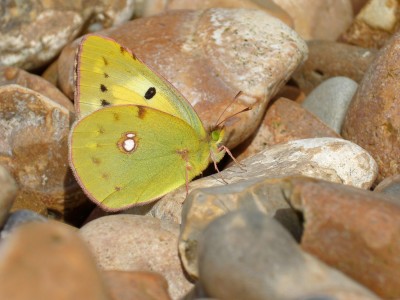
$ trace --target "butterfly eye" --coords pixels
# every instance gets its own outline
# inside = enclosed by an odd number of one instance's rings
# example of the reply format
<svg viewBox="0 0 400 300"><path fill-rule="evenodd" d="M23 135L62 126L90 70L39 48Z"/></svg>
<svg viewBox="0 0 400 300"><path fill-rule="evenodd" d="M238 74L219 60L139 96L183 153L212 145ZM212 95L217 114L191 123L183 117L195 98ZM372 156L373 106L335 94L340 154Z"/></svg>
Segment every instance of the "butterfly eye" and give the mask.
<svg viewBox="0 0 400 300"><path fill-rule="evenodd" d="M211 133L211 137L213 141L218 141L220 138L220 130L213 130Z"/></svg>

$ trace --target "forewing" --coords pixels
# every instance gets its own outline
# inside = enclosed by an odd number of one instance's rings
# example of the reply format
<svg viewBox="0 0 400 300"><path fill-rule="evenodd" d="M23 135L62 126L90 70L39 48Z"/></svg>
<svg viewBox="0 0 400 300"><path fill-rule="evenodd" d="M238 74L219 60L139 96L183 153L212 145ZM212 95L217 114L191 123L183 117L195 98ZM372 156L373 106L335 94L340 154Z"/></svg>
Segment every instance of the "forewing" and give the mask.
<svg viewBox="0 0 400 300"><path fill-rule="evenodd" d="M163 111L184 120L200 134L205 135L204 130L200 120L193 108L185 98L170 84L163 78L140 61L129 49L125 48L112 39L94 35L88 35L81 42L77 56L76 77L76 93L75 100L77 113L82 117L100 108L111 105L132 104L147 106Z"/></svg>

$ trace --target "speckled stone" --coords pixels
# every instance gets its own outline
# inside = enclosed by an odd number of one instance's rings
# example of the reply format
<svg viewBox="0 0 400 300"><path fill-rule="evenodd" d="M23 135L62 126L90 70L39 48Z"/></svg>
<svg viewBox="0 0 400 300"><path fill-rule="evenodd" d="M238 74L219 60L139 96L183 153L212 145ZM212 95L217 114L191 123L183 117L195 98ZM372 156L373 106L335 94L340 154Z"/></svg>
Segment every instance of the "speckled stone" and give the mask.
<svg viewBox="0 0 400 300"><path fill-rule="evenodd" d="M373 291L384 299L398 299L400 295L400 261L398 257L400 250L400 205L389 195L358 189L340 184L318 181L311 181L307 179L299 179L292 182L290 201L293 207L303 212L305 223L301 244L302 248L331 266L340 270Z"/></svg>
<svg viewBox="0 0 400 300"><path fill-rule="evenodd" d="M353 22L341 36L340 40L344 41L349 44L352 44L367 48L381 48L387 40L400 28L400 3L395 0L384 1L380 0L369 0L362 8L353 20Z"/></svg>
<svg viewBox="0 0 400 300"><path fill-rule="evenodd" d="M13 210L22 209L29 209L45 215L51 210L55 218L64 219L72 211L86 205L88 201L82 190L76 182L69 167L68 160L68 136L73 118L73 114L68 109L36 91L14 84L0 86L0 161L10 172L19 186L18 194L13 205ZM79 214L73 214L76 219Z"/></svg>
<svg viewBox="0 0 400 300"><path fill-rule="evenodd" d="M178 299L189 291L193 285L185 278L178 255L177 246L179 231L179 225L147 216L137 216L133 215L119 214L99 218L88 223L80 229L80 233L84 240L88 243L94 254L100 267L106 270L145 271L151 271L160 273L167 281L169 286L169 293L173 299Z"/></svg>
<svg viewBox="0 0 400 300"><path fill-rule="evenodd" d="M396 33L388 42L385 47L381 49L377 56L375 61L371 64L362 81L349 107L343 126L342 133L343 137L354 142L369 152L374 158L378 164L379 168L378 182L386 177L400 173L400 88L399 84L400 78L400 72L396 72L400 67L400 54L398 50L400 46L400 33Z"/></svg>

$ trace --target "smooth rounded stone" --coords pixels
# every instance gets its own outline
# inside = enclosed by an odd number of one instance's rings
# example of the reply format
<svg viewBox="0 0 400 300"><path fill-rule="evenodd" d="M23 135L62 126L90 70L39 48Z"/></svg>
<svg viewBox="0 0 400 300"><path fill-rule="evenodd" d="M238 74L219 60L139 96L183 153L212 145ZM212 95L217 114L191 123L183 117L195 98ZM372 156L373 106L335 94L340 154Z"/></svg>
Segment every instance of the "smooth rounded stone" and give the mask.
<svg viewBox="0 0 400 300"><path fill-rule="evenodd" d="M16 5L14 1L6 1L3 8L3 24L1 32L0 47L0 66L17 66L26 69L34 69L42 66L56 57L64 46L72 39L77 36L84 24L84 20L78 11L74 11L74 2L59 2L48 5L44 5L36 1L27 1L22 5Z"/></svg>
<svg viewBox="0 0 400 300"><path fill-rule="evenodd" d="M343 76L351 79L358 83L360 83L368 67L375 58L377 51L374 49L369 49L332 41L326 41L317 40L313 41L308 41L307 45L309 49L309 55L308 60L292 75L292 79L307 95L321 83L332 77Z"/></svg>
<svg viewBox="0 0 400 300"><path fill-rule="evenodd" d="M62 219L87 203L87 199L74 178L68 164L68 137L70 125L73 120L72 114L69 110L48 98L30 89L17 85L0 86L0 163L7 167L19 186L19 191L12 210L23 209L30 209L40 213L44 211L53 211L57 218Z"/></svg>
<svg viewBox="0 0 400 300"><path fill-rule="evenodd" d="M395 0L386 1L378 0L370 0L362 8L355 18L352 23L343 34L340 39L347 43L356 45L367 48L381 48L387 40L400 28L400 22L399 18L400 14L400 3Z"/></svg>
<svg viewBox="0 0 400 300"><path fill-rule="evenodd" d="M62 223L52 221L44 223L34 222L23 225L17 229L6 239L1 241L0 250L0 299L54 299L67 300L86 299L111 300L100 273L96 266L94 259L85 242L81 240L74 230Z"/></svg>
<svg viewBox="0 0 400 300"><path fill-rule="evenodd" d="M112 270L109 270L102 273L106 285L110 293L112 299L123 300L171 300L171 299L168 293L168 283L160 274L152 272L136 272Z"/></svg>
<svg viewBox="0 0 400 300"><path fill-rule="evenodd" d="M199 279L207 295L220 299L254 300L269 299L294 299L313 294L322 294L332 296L337 299L379 299L368 290L349 278L302 251L287 231L275 220L258 211L246 210L240 210L229 213L214 220L206 229L199 245Z"/></svg>
<svg viewBox="0 0 400 300"><path fill-rule="evenodd" d="M269 100L286 82L292 72L306 59L307 53L306 44L297 33L278 19L260 10L215 8L204 10L174 10L158 16L137 19L107 31L97 33L112 38L131 50L151 68L164 77L184 95L193 106L206 128L213 128L218 120L223 120L237 112L252 107L252 109L237 115L225 123L226 135L226 146L232 148L242 142L254 132L262 118ZM60 87L72 99L73 91L74 60L79 40L63 50L58 63ZM242 92L236 99L240 90Z"/></svg>
<svg viewBox="0 0 400 300"><path fill-rule="evenodd" d="M294 1L290 0L274 0L274 2L288 13L293 20L295 30L306 40L336 40L348 27L351 24L353 17L352 5L350 0L340 0L342 1L332 0L319 1L301 0Z"/></svg>
<svg viewBox="0 0 400 300"><path fill-rule="evenodd" d="M45 69L41 75L41 79L42 78L49 82L54 86L57 86L58 88L58 60L57 60L52 63ZM72 101L67 97L69 99L70 103Z"/></svg>
<svg viewBox="0 0 400 300"><path fill-rule="evenodd" d="M12 84L16 84L30 89L35 91L47 97L68 109L69 111L74 112L74 106L72 102L59 90L52 84L46 80L41 77L27 72L21 69L14 67L2 67L0 70L0 86Z"/></svg>
<svg viewBox="0 0 400 300"><path fill-rule="evenodd" d="M216 174L189 183L189 192L195 189L220 185L258 178L277 178L296 175L302 175L367 189L371 187L377 175L377 165L373 158L364 149L353 143L342 139L332 138L314 138L293 141L269 147L259 153L240 162L243 166L234 165ZM180 224L181 222L182 205L187 195L186 188L182 187L165 196L157 202L150 206L146 206L147 213L160 219L165 219ZM126 213L143 213L144 207L127 209ZM225 181L221 180L221 176Z"/></svg>
<svg viewBox="0 0 400 300"><path fill-rule="evenodd" d="M11 175L6 168L4 168L0 163L0 229L6 221L7 217L17 195L18 191L18 187L14 179Z"/></svg>
<svg viewBox="0 0 400 300"><path fill-rule="evenodd" d="M145 271L152 271L160 273L167 280L169 287L169 293L173 299L178 299L189 291L192 285L185 277L179 259L177 249L179 230L179 225L147 216L137 216L133 215L119 214L99 218L88 223L80 229L81 236L88 243L94 254L100 267L106 270Z"/></svg>
<svg viewBox="0 0 400 300"><path fill-rule="evenodd" d="M293 188L289 196L291 205L295 208L302 211L305 222L301 245L303 249L325 262L329 265L338 269L376 293L384 299L400 299L400 262L399 258L400 248L400 207L397 200L388 195L364 190L340 184L299 178L297 182L292 180Z"/></svg>
<svg viewBox="0 0 400 300"><path fill-rule="evenodd" d="M0 66L15 66L31 70L39 68L54 60L66 44L75 38L84 30L95 31L117 25L128 20L133 16L135 1L100 0L86 1L64 1L46 0L45 4L40 1L27 0L22 3L6 0L2 6L2 23L0 45Z"/></svg>
<svg viewBox="0 0 400 300"><path fill-rule="evenodd" d="M200 188L191 192L183 204L182 213L182 221L178 247L181 260L186 272L194 279L198 278L198 244L204 230L210 222L222 215L234 210L241 210L248 209L257 210L270 217L274 218L278 221L299 241L302 233L302 225L298 215L289 205L283 191L283 185L287 184L286 180L274 179L264 179L245 180L234 184L206 188Z"/></svg>
<svg viewBox="0 0 400 300"><path fill-rule="evenodd" d="M167 1L161 0L148 0L141 3L142 6L140 10L142 17L155 15L170 10L185 9L198 10L210 8L242 8L263 10L269 14L278 18L289 26L293 28L293 21L287 12L270 0L260 0L256 1L248 0L214 0L210 1L198 0L193 0L189 1L185 0L171 0Z"/></svg>
<svg viewBox="0 0 400 300"><path fill-rule="evenodd" d="M251 138L248 142L242 144L233 150L233 154L238 161L256 154L268 147L272 145L284 143L294 140L310 138L331 137L340 138L340 135L330 128L314 115L295 102L284 98L279 98L270 105L262 122L256 133Z"/></svg>
<svg viewBox="0 0 400 300"><path fill-rule="evenodd" d="M397 174L390 177L388 177L383 180L375 187L374 192L380 192L389 195L394 196L397 200L398 198L398 202L400 205L400 174Z"/></svg>
<svg viewBox="0 0 400 300"><path fill-rule="evenodd" d="M303 107L311 112L321 119L326 124L340 135L343 122L349 105L358 87L357 83L351 79L346 77L333 77L323 82L308 95L302 104Z"/></svg>
<svg viewBox="0 0 400 300"><path fill-rule="evenodd" d="M12 234L13 233L15 229L26 223L33 222L47 222L45 221L49 220L41 215L29 210L18 210L11 213L6 220L0 232L0 239L2 239L6 238Z"/></svg>
<svg viewBox="0 0 400 300"><path fill-rule="evenodd" d="M348 109L346 117L344 121L342 132L342 136L347 139L352 141L362 147L372 155L378 164L379 167L378 182L387 177L393 175L400 173L400 85L398 84L400 80L400 73L396 71L400 66L400 53L398 50L400 46L400 32L394 35L388 42L385 47L380 50L375 60L370 66L363 79Z"/></svg>

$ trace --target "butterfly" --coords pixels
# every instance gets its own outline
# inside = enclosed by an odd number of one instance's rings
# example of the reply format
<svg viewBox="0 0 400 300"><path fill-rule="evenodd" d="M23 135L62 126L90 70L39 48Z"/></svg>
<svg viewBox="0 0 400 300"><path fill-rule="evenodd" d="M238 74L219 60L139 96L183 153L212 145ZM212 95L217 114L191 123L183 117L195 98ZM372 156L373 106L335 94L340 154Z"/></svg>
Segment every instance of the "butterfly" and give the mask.
<svg viewBox="0 0 400 300"><path fill-rule="evenodd" d="M210 132L206 131L198 115L188 101L167 81L150 69L129 50L110 38L94 35L87 35L82 39L76 56L75 89L75 107L79 118L72 127L69 139L69 162L77 181L90 199L107 211L116 211L151 202L188 182L201 173L213 161L215 166L223 157L227 149L222 144L224 136L224 127L218 127Z"/></svg>

